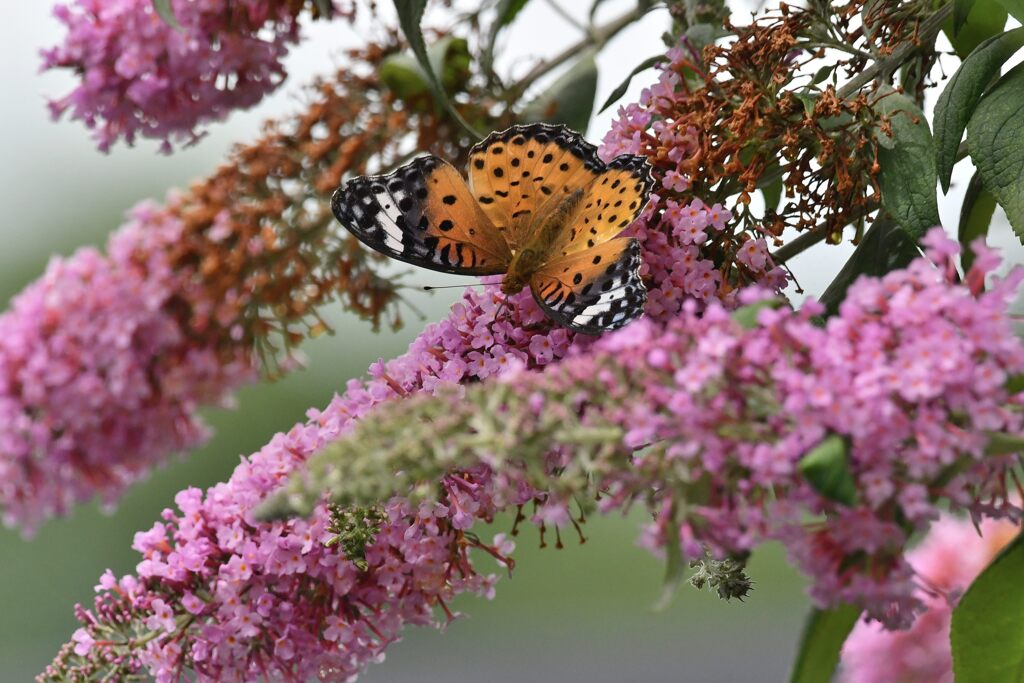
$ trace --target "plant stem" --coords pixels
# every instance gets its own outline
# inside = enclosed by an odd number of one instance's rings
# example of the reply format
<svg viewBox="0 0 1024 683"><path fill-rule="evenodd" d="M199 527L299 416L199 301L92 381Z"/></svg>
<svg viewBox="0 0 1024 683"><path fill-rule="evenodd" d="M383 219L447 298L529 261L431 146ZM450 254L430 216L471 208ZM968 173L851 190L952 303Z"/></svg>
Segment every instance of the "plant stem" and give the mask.
<svg viewBox="0 0 1024 683"><path fill-rule="evenodd" d="M585 33L589 33L589 28L581 23L564 8L559 3L557 0L546 0L547 4L564 20L579 30Z"/></svg>
<svg viewBox="0 0 1024 683"><path fill-rule="evenodd" d="M843 99L850 97L866 84L878 77L891 75L897 68L919 49L920 44L930 44L940 31L943 24L953 11L953 3L949 2L935 12L922 22L918 36L918 42L906 41L893 51L889 56L877 61L839 89L837 95Z"/></svg>
<svg viewBox="0 0 1024 683"><path fill-rule="evenodd" d="M800 235L788 242L771 254L772 261L777 265L780 265L811 247L824 240L828 232L827 225L823 223Z"/></svg>
<svg viewBox="0 0 1024 683"><path fill-rule="evenodd" d="M646 10L639 4L637 7L602 26L596 28L587 36L548 60L539 63L517 82L509 88L510 100L515 100L537 80L571 59L587 48L599 49L612 38L642 16Z"/></svg>

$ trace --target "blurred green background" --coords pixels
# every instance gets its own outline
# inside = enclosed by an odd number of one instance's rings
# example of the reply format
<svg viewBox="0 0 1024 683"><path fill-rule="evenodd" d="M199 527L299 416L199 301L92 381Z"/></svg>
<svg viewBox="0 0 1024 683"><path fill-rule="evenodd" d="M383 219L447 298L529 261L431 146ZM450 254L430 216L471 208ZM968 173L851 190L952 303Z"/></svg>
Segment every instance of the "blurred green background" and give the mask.
<svg viewBox="0 0 1024 683"><path fill-rule="evenodd" d="M641 514L626 518L594 518L584 528L590 541L581 546L570 540L565 550L539 550L536 532L528 527L520 537L515 577L500 580L496 600L462 599L456 606L468 616L451 624L445 633L417 628L389 650L386 664L371 668L364 681L689 681L698 682L783 681L807 606L801 579L788 567L776 546L757 553L750 570L756 586L748 601L727 603L685 585L667 611L653 612L663 568L659 560L634 545ZM0 225L0 300L4 303L41 273L51 253L69 254L80 245L99 244L121 223L123 212L139 199L155 198L213 169L232 142L253 139L263 118L295 109L295 89L313 74L329 71L340 48L356 40L347 28L320 23L307 29L308 40L288 58L292 81L253 111L236 114L198 146L164 158L151 143L99 154L81 124L49 121L43 96L64 94L72 81L63 74L38 74L37 49L60 41L60 27L49 15L50 2L0 4L3 81L6 93L1 130L5 162L0 167L4 219ZM210 485L227 478L240 457L259 448L274 433L302 420L307 407L325 405L348 378L361 375L371 361L400 353L423 324L410 312L402 332L374 335L366 325L334 309L328 313L338 334L307 343L308 368L278 382L243 389L236 410L207 413L217 435L205 448L175 460L128 493L114 511L101 512L95 504L79 508L68 518L47 523L31 541L10 530L0 530L0 682L28 681L45 666L75 627L72 604L90 602L97 578L108 567L118 574L131 572L139 557L129 548L134 532L150 527L181 487ZM602 101L638 60L634 46L642 43L644 57L663 29L665 17L655 13L617 39L599 59L601 74L598 101ZM545 3L532 3L507 40L514 55L553 53L574 38ZM813 271L800 259L794 264L805 290L814 294L828 281L823 275L846 257L846 246L815 254ZM440 318L458 291L439 296L413 293L414 303L431 319ZM600 138L612 113L608 112L592 124L590 138ZM959 199L943 205L944 217L953 218ZM618 13L624 4L612 0L602 12ZM415 282L438 282L438 275L415 275ZM491 533L508 530L508 521L496 524ZM644 78L626 96L635 99Z"/></svg>

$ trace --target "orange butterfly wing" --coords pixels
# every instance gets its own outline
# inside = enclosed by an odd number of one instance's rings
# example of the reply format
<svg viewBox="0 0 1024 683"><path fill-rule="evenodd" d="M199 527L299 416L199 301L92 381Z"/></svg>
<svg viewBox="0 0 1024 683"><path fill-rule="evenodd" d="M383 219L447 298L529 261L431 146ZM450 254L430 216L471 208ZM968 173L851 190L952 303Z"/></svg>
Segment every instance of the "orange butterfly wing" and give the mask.
<svg viewBox="0 0 1024 683"><path fill-rule="evenodd" d="M547 314L562 325L579 332L595 334L619 328L641 315L647 298L646 289L639 274L642 262L639 242L633 238L616 238L591 248L554 259L540 268L529 281L535 299Z"/></svg>
<svg viewBox="0 0 1024 683"><path fill-rule="evenodd" d="M641 156L623 155L612 160L589 185L577 209L569 218L561 240L552 247L553 253L564 256L593 248L616 237L639 216L648 200L653 184L646 158Z"/></svg>
<svg viewBox="0 0 1024 683"><path fill-rule="evenodd" d="M597 155L597 149L572 130L560 125L530 124L514 126L504 131L492 133L471 150L468 173L470 190L513 249L522 247L529 240L529 232L567 196L576 190L586 188L605 167Z"/></svg>
<svg viewBox="0 0 1024 683"><path fill-rule="evenodd" d="M397 259L422 267L443 272L470 275L500 274L506 272L512 255L507 243L472 195L466 183L455 168L434 156L423 156L385 175L355 177L348 182L332 197L332 209L338 220L361 241L378 251Z"/></svg>

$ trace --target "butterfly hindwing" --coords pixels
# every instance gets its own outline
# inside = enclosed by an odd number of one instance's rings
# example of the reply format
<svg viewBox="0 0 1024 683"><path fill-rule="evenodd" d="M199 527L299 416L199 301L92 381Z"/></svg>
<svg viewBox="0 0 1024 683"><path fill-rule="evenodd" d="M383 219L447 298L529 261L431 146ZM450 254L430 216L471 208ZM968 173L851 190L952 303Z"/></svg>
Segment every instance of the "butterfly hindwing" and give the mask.
<svg viewBox="0 0 1024 683"><path fill-rule="evenodd" d="M444 272L471 275L504 274L511 258L509 247L490 219L482 210L457 170L449 164L433 156L423 156L388 174L353 178L336 192L332 200L332 208L338 220L365 244L392 257L421 267Z"/></svg>
<svg viewBox="0 0 1024 683"><path fill-rule="evenodd" d="M646 289L640 277L641 256L639 242L633 238L616 238L589 249L558 258L544 265L530 280L530 287L537 302L548 315L564 326L580 332L595 334L619 328L641 315L646 301Z"/></svg>
<svg viewBox="0 0 1024 683"><path fill-rule="evenodd" d="M513 247L522 246L530 237L523 232L535 224L534 219L552 210L562 199L576 190L586 188L604 167L597 154L597 149L578 134L562 125L530 124L514 126L504 131L492 133L472 149L469 162L469 186L484 210Z"/></svg>

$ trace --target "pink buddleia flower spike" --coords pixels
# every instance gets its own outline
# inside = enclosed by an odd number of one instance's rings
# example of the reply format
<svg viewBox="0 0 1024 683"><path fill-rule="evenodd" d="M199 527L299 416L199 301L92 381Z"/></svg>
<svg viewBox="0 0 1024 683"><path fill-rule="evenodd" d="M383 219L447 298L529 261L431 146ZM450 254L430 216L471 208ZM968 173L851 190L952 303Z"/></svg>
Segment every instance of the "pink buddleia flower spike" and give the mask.
<svg viewBox="0 0 1024 683"><path fill-rule="evenodd" d="M175 243L181 233L180 219L148 202L133 209L129 222L110 239L107 256L87 247L69 258L53 258L43 276L13 299L10 310L0 316L0 506L5 524L30 532L44 518L65 513L74 505L97 496L111 504L125 488L170 456L194 448L206 439L206 430L196 408L227 401L233 389L258 377L251 353L240 347L232 360L215 348L194 343L169 308L170 301L182 291L181 275L174 272L167 258L167 245Z"/></svg>
<svg viewBox="0 0 1024 683"><path fill-rule="evenodd" d="M327 494L336 504L358 504L412 491L432 500L419 483L458 469L488 465L492 500L511 500L522 490L547 493L532 520L543 528L571 526L566 503L600 495L602 512L646 501L656 522L644 533L644 545L666 552L676 546L707 567L727 567L726 559L740 561L765 541L782 541L794 563L810 577L810 596L820 607L850 602L889 627L907 627L924 607L904 551L912 533L925 530L945 506L969 510L975 516L1020 518L1022 511L1001 486L1016 459L988 452L992 432L1020 438L1024 422L1005 380L1024 373L1024 343L1015 335L1007 309L1024 276L1019 267L977 295L923 257L881 278L862 278L851 286L839 312L822 326L815 322L823 307L813 302L796 312L756 291L738 297L750 306L733 315L720 305L688 301L668 324L647 318L589 344L577 343L565 359L545 365L543 371L518 370L476 385L384 405L312 459L264 509L310 513ZM830 473L847 478L847 489L831 488L815 475L821 458L833 458ZM929 240L945 251L948 239L934 233ZM743 580L709 581L708 585L744 585Z"/></svg>
<svg viewBox="0 0 1024 683"><path fill-rule="evenodd" d="M69 69L75 71L80 83L69 93L49 103L54 118L68 112L92 129L101 150L106 151L120 139L131 145L138 136L162 141L162 150L170 152L173 142L192 144L202 136L201 126L225 118L232 110L250 108L283 82L286 75L282 61L291 45L299 41L298 10L303 4L278 0L221 0L198 2L175 0L169 3L174 22L159 17L151 0L78 0L55 6L54 15L68 29L63 44L43 51L43 69Z"/></svg>

